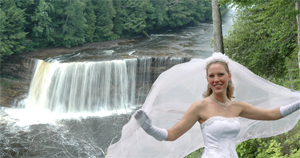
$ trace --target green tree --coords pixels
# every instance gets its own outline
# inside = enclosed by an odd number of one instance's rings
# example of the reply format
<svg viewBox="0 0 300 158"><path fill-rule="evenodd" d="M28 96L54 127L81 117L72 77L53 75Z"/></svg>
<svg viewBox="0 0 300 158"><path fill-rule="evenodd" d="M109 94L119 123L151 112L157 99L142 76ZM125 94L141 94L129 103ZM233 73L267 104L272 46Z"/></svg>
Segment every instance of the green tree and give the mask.
<svg viewBox="0 0 300 158"><path fill-rule="evenodd" d="M259 75L274 76L282 76L282 74L286 74L287 69L285 63L285 59L290 56L297 50L297 27L295 18L297 13L294 7L294 2L282 0L275 0L273 1L266 1L252 5L248 3L237 9L237 14L233 26L233 30L229 32L227 37L224 41L225 45L225 52L232 58L238 61Z"/></svg>
<svg viewBox="0 0 300 158"><path fill-rule="evenodd" d="M146 20L147 16L146 11L150 4L149 0L142 0L144 1L136 0L128 0L124 3L125 11L126 11L124 15L126 15L122 18L123 24L122 24L124 32L125 31L128 31L125 33L130 34L141 33L146 27Z"/></svg>
<svg viewBox="0 0 300 158"><path fill-rule="evenodd" d="M299 71L297 57L298 57L297 38L297 25L296 18L297 12L294 7L296 1L274 0L254 0L250 1L230 0L223 0L223 2L229 2L235 5L237 12L236 18L232 29L229 33L225 40L226 53L236 60L249 68L256 73L262 76L272 80L288 88L290 83L295 83L295 89L299 91ZM299 151L300 147L299 138L299 121L294 129L284 134L274 137L269 138L248 140L248 141L241 143L237 146L237 152L240 157L299 157ZM292 77L298 78L296 80L288 81L292 71Z"/></svg>
<svg viewBox="0 0 300 158"><path fill-rule="evenodd" d="M24 29L25 32L28 32L27 37L27 38L31 38L29 37L32 32L32 28L34 27L34 23L32 22L32 18L31 18L35 11L38 4L38 1L32 0L11 0L13 1L17 4L15 5L22 10L24 10L24 16L25 20Z"/></svg>
<svg viewBox="0 0 300 158"><path fill-rule="evenodd" d="M66 18L65 21L65 22L62 27L62 33L64 34L63 43L66 47L71 47L71 45L76 45L85 43L85 30L87 27L86 20L84 16L84 12L85 6L86 5L84 0L70 0L67 4L65 8L64 14Z"/></svg>
<svg viewBox="0 0 300 158"><path fill-rule="evenodd" d="M0 53L1 51L0 58L0 62L1 62L3 57L8 55L12 54L10 50L7 51L8 47L7 49L5 44L4 46L3 40L4 42L5 38L3 35L3 32L5 32L5 28L4 24L7 19L7 16L6 15L2 10L0 6Z"/></svg>
<svg viewBox="0 0 300 158"><path fill-rule="evenodd" d="M140 34L145 31L161 31L164 29L175 28L190 24L196 24L207 19L211 19L211 2L206 0L122 0L107 0L103 1L83 0L61 0L57 1L47 0L32 0L20 1L14 0L10 1L6 0L0 0L1 10L1 56L10 55L17 52L30 50L34 48L42 48L52 46L56 47L63 46L70 47L88 42L110 40L135 34Z"/></svg>
<svg viewBox="0 0 300 158"><path fill-rule="evenodd" d="M298 31L298 48L300 47L300 16L299 12L300 8L300 1L298 0L296 1L295 2L295 8L298 13L296 16ZM298 49L298 61L299 68L300 70L300 49Z"/></svg>
<svg viewBox="0 0 300 158"><path fill-rule="evenodd" d="M52 20L49 16L49 13L54 11L54 9L51 3L47 2L44 0L40 0L38 5L33 15L31 16L33 25L34 26L32 29L31 37L35 46L33 47L38 48L45 47L54 42L53 36L52 35L54 31L53 27L52 26Z"/></svg>
<svg viewBox="0 0 300 158"><path fill-rule="evenodd" d="M93 1L93 2L96 7L95 8L95 14L97 18L96 22L95 35L95 39L96 41L111 40L113 39L114 32L112 31L114 26L113 19L115 17L116 13L114 9L112 0L106 0L104 1Z"/></svg>
<svg viewBox="0 0 300 158"><path fill-rule="evenodd" d="M124 31L123 24L125 19L124 19L126 15L126 11L124 5L125 2L123 1L117 0L113 0L113 4L115 11L116 9L116 14L114 19L113 20L114 25L113 29L112 29L114 33L118 34L120 37L123 33L123 29Z"/></svg>
<svg viewBox="0 0 300 158"><path fill-rule="evenodd" d="M84 16L84 10L86 5L86 1L84 0L63 0L59 1L51 1L51 3L54 7L55 8L55 12L51 12L50 17L51 17L54 30L53 36L54 42L53 41L54 46L64 46L70 48L71 46L85 43L85 34L87 27L86 20Z"/></svg>
<svg viewBox="0 0 300 158"><path fill-rule="evenodd" d="M25 32L23 28L24 28L25 22L24 11L17 7L14 1L6 0L1 0L0 3L1 9L0 14L1 18L1 22L0 39L1 39L0 44L0 48L1 53L0 57L0 61L2 61L2 57L11 55L15 53L20 53L24 51L27 42L26 38L27 32Z"/></svg>
<svg viewBox="0 0 300 158"><path fill-rule="evenodd" d="M96 16L94 10L94 6L92 2L92 0L87 0L86 7L84 12L85 14L85 18L87 22L87 27L85 35L86 42L93 42L94 35L95 31L96 20Z"/></svg>
<svg viewBox="0 0 300 158"><path fill-rule="evenodd" d="M202 0L198 0L196 1L197 3L196 8L194 13L193 14L194 18L194 22L192 23L199 24L199 22L211 21L212 19L212 12L211 1Z"/></svg>
<svg viewBox="0 0 300 158"><path fill-rule="evenodd" d="M171 28L179 27L183 26L193 21L194 21L193 13L195 13L197 8L195 7L197 3L195 0L180 0L176 1L172 1L168 4L168 8L167 10L169 17L169 24Z"/></svg>
<svg viewBox="0 0 300 158"><path fill-rule="evenodd" d="M150 4L147 6L146 10L146 14L147 18L145 19L146 23L146 27L145 30L154 30L156 28L156 24L158 20L158 15L156 11L160 11L161 10L156 10L154 6L153 7L153 3L165 2L165 1L162 0L162 1L153 0L151 3L151 0L150 0ZM163 6L165 5L160 5Z"/></svg>

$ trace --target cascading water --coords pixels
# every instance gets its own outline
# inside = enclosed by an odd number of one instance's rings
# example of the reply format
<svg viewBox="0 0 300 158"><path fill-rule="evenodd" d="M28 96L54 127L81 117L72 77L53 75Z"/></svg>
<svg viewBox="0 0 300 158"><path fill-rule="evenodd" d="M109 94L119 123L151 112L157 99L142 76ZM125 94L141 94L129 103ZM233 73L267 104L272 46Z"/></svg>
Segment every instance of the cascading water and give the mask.
<svg viewBox="0 0 300 158"><path fill-rule="evenodd" d="M213 50L210 46L210 40L212 37L212 24L202 24L199 26L189 27L182 30L159 34L155 35L151 35L151 39L139 42L133 45L127 45L110 50L97 50L89 52L76 52L72 54L54 57L43 60L35 60L35 65L34 73L28 97L24 100L16 102L17 106L10 108L0 107L0 157L104 157L109 145L117 141L121 134L122 126L127 123L135 109L140 108L146 97L154 81L160 73L177 64L189 61L192 58L206 58L212 54ZM229 27L232 23L225 23L223 26Z"/></svg>
<svg viewBox="0 0 300 158"><path fill-rule="evenodd" d="M121 60L111 61L95 62L57 63L39 62L39 65L32 82L27 103L26 104L26 108L38 108L47 109L54 112L69 113L80 112L84 112L107 111L124 109L130 105L134 105L135 101L133 97L131 99L130 96L135 96L135 73L130 72L136 69L137 60Z"/></svg>
<svg viewBox="0 0 300 158"><path fill-rule="evenodd" d="M190 60L187 58L167 58L169 57L159 58L144 57L139 59L138 58L95 62L82 62L60 63L56 62L52 63L46 62L41 60L37 61L36 69L33 77L25 107L28 109L33 109L48 110L52 112L63 113L90 113L97 112L118 113L118 111L122 111L127 112L131 109L142 104L152 84L152 83L159 74L172 66Z"/></svg>
<svg viewBox="0 0 300 158"><path fill-rule="evenodd" d="M119 138L122 126L130 119L131 111L141 106L151 87L153 82L161 72L177 64L189 61L191 58L147 57L94 62L74 62L60 63L53 60L50 63L42 60L36 60L34 73L27 99L19 103L19 109L0 109L1 115L0 125L5 128L0 128L0 157L104 157L105 153L105 148Z"/></svg>

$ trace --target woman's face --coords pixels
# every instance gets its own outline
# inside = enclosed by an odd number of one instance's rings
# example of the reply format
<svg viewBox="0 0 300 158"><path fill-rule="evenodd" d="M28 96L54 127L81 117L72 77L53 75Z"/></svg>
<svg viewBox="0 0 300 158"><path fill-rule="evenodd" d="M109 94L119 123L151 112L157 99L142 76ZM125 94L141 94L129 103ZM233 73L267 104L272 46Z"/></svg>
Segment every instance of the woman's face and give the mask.
<svg viewBox="0 0 300 158"><path fill-rule="evenodd" d="M226 93L226 88L227 90L228 83L231 79L231 74L227 72L225 68L222 64L218 63L216 63L209 66L207 73L207 79L208 83L213 91L213 93Z"/></svg>

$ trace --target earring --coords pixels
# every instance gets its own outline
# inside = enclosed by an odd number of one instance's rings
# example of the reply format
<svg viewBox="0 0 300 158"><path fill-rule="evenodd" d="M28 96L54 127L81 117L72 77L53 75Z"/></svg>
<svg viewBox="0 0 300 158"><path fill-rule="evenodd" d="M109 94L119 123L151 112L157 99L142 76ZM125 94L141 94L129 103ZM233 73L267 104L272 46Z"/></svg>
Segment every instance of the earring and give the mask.
<svg viewBox="0 0 300 158"><path fill-rule="evenodd" d="M231 85L231 82L229 80L228 85Z"/></svg>

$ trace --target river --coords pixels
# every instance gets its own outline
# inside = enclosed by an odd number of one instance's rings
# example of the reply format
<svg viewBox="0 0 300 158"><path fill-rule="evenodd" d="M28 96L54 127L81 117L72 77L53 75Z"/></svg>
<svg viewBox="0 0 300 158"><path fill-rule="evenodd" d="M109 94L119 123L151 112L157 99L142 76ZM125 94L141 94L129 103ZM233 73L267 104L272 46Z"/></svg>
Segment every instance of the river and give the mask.
<svg viewBox="0 0 300 158"><path fill-rule="evenodd" d="M40 60L35 60L35 68L28 96L11 108L1 107L0 112L0 157L104 157L106 150L110 144L114 143L120 138L122 126L127 123L131 116L132 112L141 107L143 102L153 83L159 74L173 66L188 61L192 58L207 58L214 52L210 45L213 34L213 26L210 22L197 25L150 35L150 39L145 39L129 45L125 44L116 48L105 50L87 50ZM232 23L232 17L235 11L231 10L223 17L223 31L225 36Z"/></svg>

